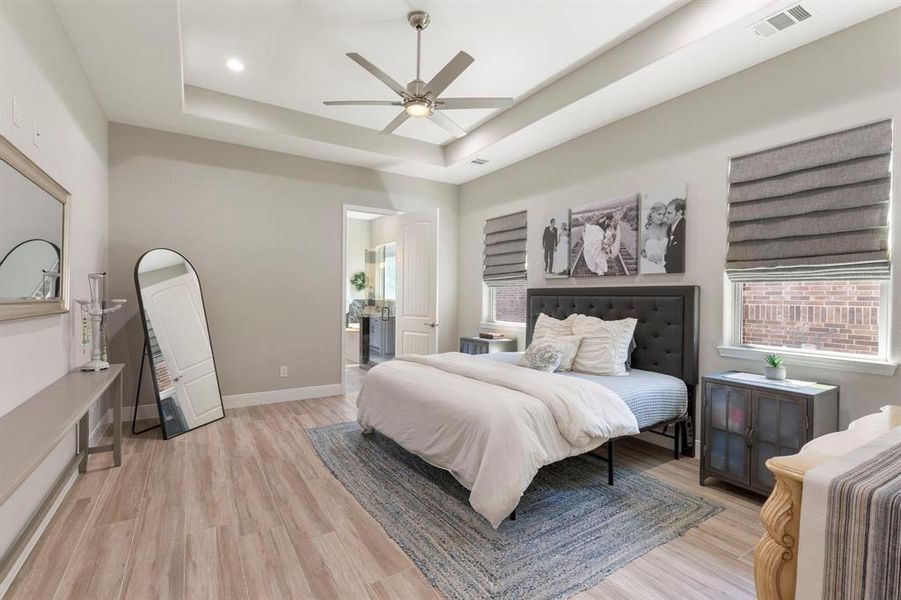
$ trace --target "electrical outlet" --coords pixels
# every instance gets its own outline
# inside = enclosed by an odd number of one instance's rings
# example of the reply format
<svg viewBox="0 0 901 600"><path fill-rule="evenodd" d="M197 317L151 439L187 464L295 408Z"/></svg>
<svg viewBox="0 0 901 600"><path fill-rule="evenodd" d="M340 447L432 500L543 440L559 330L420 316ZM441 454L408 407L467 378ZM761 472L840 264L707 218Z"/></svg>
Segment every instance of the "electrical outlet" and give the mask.
<svg viewBox="0 0 901 600"><path fill-rule="evenodd" d="M19 102L17 97L13 95L12 100L12 119L15 126L21 127L21 114Z"/></svg>
<svg viewBox="0 0 901 600"><path fill-rule="evenodd" d="M283 365L284 366L280 366L280 370L279 375L282 379L283 378L288 376L288 367Z"/></svg>

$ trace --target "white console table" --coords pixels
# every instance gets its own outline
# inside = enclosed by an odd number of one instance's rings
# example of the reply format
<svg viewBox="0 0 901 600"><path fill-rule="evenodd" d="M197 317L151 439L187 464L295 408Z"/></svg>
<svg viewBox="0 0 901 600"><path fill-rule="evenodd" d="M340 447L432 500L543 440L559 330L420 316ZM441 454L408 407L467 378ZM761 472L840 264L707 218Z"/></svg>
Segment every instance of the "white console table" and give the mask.
<svg viewBox="0 0 901 600"><path fill-rule="evenodd" d="M30 476L73 428L78 424L78 451L7 554L0 561L0 582L4 579L12 565L17 562L27 544L70 477L77 461L79 472L86 472L90 453L112 451L115 466L121 465L122 430L123 364L112 364L109 369L94 372L73 370L0 418L0 505L7 501L24 481ZM89 442L89 410L111 387L115 390L111 397L113 416L113 441L109 445L90 447Z"/></svg>

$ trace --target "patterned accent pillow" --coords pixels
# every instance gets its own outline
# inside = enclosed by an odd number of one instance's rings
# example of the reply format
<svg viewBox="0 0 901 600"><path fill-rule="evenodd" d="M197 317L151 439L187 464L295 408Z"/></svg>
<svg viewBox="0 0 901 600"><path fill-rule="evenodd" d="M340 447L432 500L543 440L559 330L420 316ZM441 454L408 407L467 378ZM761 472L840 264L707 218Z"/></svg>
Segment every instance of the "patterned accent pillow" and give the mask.
<svg viewBox="0 0 901 600"><path fill-rule="evenodd" d="M541 313L537 320L534 328L532 337L533 341L547 337L573 336L573 326L576 315L571 315L564 320L560 320Z"/></svg>
<svg viewBox="0 0 901 600"><path fill-rule="evenodd" d="M547 345L552 346L562 352L562 357L561 362L556 370L563 371L568 371L572 370L572 365L582 339L581 336L562 336L558 337L545 337L538 340L534 340L529 349L537 345ZM520 361L520 366L529 366L524 355Z"/></svg>
<svg viewBox="0 0 901 600"><path fill-rule="evenodd" d="M533 369L548 372L554 372L559 368L564 355L564 351L552 343L540 343L530 345L520 360L519 364Z"/></svg>
<svg viewBox="0 0 901 600"><path fill-rule="evenodd" d="M627 375L626 361L629 356L629 347L632 341L637 320L633 318L611 321L578 314L573 327L575 334L584 336L573 364L573 370L590 374L609 375Z"/></svg>

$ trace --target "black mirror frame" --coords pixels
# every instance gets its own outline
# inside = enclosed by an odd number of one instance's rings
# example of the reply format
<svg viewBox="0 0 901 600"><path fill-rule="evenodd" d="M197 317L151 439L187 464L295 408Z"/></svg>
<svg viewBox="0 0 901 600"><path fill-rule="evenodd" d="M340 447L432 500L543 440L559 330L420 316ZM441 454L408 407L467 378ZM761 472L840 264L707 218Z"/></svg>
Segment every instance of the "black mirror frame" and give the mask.
<svg viewBox="0 0 901 600"><path fill-rule="evenodd" d="M218 375L218 367L216 362L202 287L199 275L193 265L182 253L172 249L163 247L159 247L144 251L136 262L134 269L134 279L139 309L144 335L141 360L143 364L145 354L149 364L158 412L161 432L164 439L168 440L216 422L225 418L225 408ZM174 253L181 257L193 272L198 284L210 348L222 410L222 417L212 420L193 428L170 436L164 426L159 386L149 350L149 338L145 312L139 279L139 267L141 262L146 255L157 250L166 250ZM136 393L136 405L140 392L140 388Z"/></svg>

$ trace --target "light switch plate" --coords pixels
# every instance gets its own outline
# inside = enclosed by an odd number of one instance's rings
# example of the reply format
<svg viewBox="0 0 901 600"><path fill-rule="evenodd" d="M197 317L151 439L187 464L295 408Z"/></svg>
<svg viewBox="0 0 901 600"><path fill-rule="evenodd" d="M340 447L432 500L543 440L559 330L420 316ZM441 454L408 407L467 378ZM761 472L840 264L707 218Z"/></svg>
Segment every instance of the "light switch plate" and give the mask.
<svg viewBox="0 0 901 600"><path fill-rule="evenodd" d="M41 132L37 121L35 120L33 123L33 142L36 147L41 147Z"/></svg>
<svg viewBox="0 0 901 600"><path fill-rule="evenodd" d="M283 378L288 376L288 367L286 366L280 366L280 369L279 376Z"/></svg>

